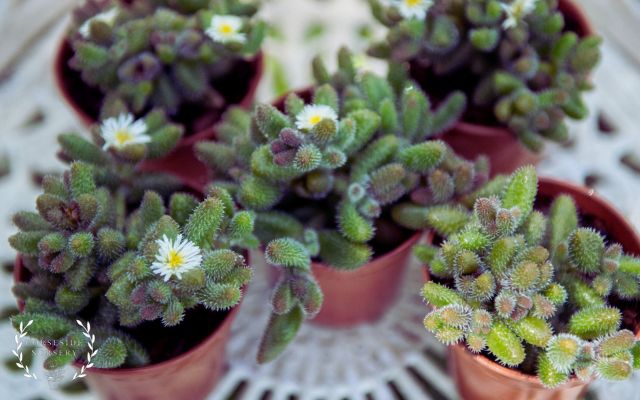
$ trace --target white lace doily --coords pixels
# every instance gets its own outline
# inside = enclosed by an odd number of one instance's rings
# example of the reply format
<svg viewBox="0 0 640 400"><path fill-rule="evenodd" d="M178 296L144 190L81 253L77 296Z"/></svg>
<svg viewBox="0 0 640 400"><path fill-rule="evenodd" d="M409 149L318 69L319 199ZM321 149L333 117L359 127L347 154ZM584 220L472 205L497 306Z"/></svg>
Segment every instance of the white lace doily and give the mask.
<svg viewBox="0 0 640 400"><path fill-rule="evenodd" d="M449 399L457 396L445 365L446 352L424 329L421 322L426 310L417 294L422 279L415 264L407 279L401 299L383 320L374 325L342 330L329 330L307 324L282 358L266 366L259 367L253 362L259 337L267 318L266 287L263 268L258 267L256 277L238 315L229 347L230 369L209 399L374 399ZM54 88L50 67L55 47L67 21L66 13L75 0L0 0L0 134L0 176L8 158L11 172L0 178L0 260L10 261L14 254L5 240L14 230L9 219L15 211L32 208L38 190L32 175L62 168L55 156L56 134L81 128ZM603 196L615 204L636 226L640 228L640 175L619 160L632 151L640 158L640 69L628 56L628 51L608 39L604 46L604 60L594 77L597 90L588 97L593 116L571 128L577 139L571 147L549 146L539 170L542 174L560 177L579 183L589 182ZM309 61L317 51L331 59L340 45L346 44L361 52L366 47L357 32L363 25L373 26L365 0L268 0L264 13L287 40L269 40L267 54L277 54L284 72L276 81L286 78L293 89L309 83ZM45 380L33 381L0 367L0 399L93 399L91 394L70 395L50 388ZM621 383L598 382L591 387L595 399L640 400L640 376ZM0 357L4 360L11 356L14 331L6 321L0 323ZM0 281L0 308L13 306L10 275L2 273ZM259 91L260 100L273 99L273 63L268 62L267 75ZM617 129L606 135L599 128L598 117L602 111ZM624 7L637 13L636 0L617 0L607 3L607 8ZM603 7L602 0L582 1L598 12ZM380 63L371 62L368 66L379 69ZM606 25L605 33L612 32L612 25ZM314 35L309 26L317 27Z"/></svg>

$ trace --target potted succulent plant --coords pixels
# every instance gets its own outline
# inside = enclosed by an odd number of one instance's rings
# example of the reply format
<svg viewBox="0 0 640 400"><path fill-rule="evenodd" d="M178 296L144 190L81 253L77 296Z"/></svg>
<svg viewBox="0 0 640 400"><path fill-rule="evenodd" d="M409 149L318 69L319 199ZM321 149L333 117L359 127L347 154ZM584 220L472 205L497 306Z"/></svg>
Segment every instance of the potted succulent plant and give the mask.
<svg viewBox="0 0 640 400"><path fill-rule="evenodd" d="M449 0L395 1L387 3L377 0L370 0L373 13L380 22L390 28L386 40L372 46L369 53L391 60L400 74L409 72L436 101L455 90L465 91L471 102L461 121L442 137L462 157L472 157L478 154L488 154L492 165L492 173L510 173L520 166L537 162L545 139L561 142L568 140L567 118L582 119L589 112L583 100L583 92L591 88L589 75L599 60L601 39L595 36L581 9L571 0Z"/></svg>
<svg viewBox="0 0 640 400"><path fill-rule="evenodd" d="M628 378L640 363L640 321L636 313L640 296L640 260L628 254L640 255L640 242L636 234L612 208L586 191L557 181L541 179L539 190L534 167L524 167L515 172L509 180L476 197L473 213L468 215L468 222L446 237L438 247L421 246L415 249L428 266L433 281L424 284L423 296L432 309L424 320L425 327L444 343L451 346L451 369L463 398L484 399L523 397L541 399L575 399L585 394L588 383L597 377L615 380Z"/></svg>
<svg viewBox="0 0 640 400"><path fill-rule="evenodd" d="M198 189L161 174L141 174L135 167L142 155L157 152L165 138L162 128L121 146L109 136L93 143L75 135L60 136L63 158L72 162L62 177L46 176L43 182L43 192L37 199L37 212L24 211L16 214L14 220L20 231L8 240L19 253L16 262L14 291L22 312L13 318L14 327L29 326L28 336L46 343L51 352L44 365L48 369L56 369L73 362L92 388L106 398L130 399L151 398L204 398L216 383L224 365L224 351L235 309L251 273L240 250L257 246L257 240L252 233L254 217L250 212L237 210L229 193L224 188L212 188L205 197Z"/></svg>
<svg viewBox="0 0 640 400"><path fill-rule="evenodd" d="M185 134L174 154L161 162L180 171L190 169L192 174L203 174L205 170L191 155L191 145L196 141L214 138L212 127L229 104L251 105L262 71L262 55L259 51L265 31L265 23L255 18L259 3L253 1L163 0L89 0L74 10L72 23L68 33L61 42L55 62L56 81L64 97L83 122L88 125L118 114L130 113L138 118L154 108L163 109L172 121L185 126Z"/></svg>
<svg viewBox="0 0 640 400"><path fill-rule="evenodd" d="M371 73L359 73L353 65L351 53L343 48L338 55L340 69L332 76L318 58L313 63L317 84L307 91L289 94L280 106L259 103L253 114L237 109L230 110L217 127L219 141L197 143L197 155L213 169L219 184L229 188L242 206L256 212L256 233L263 243L272 242L265 248L268 263L286 267L274 291L272 321L267 330L259 360L267 361L277 355L283 346L274 346L291 340L304 317L312 317L320 310L314 321L324 325L343 327L379 319L395 299L412 246L421 237L408 228L416 229L413 207L444 205L473 190L488 178L488 166L485 159L470 162L457 157L444 142L428 138L452 125L465 105L464 96L455 93L435 111L431 111L426 95L410 81L391 81ZM319 307L318 283L324 295L324 303ZM401 208L391 213L392 206L401 204ZM306 306L307 300L313 303L310 311Z"/></svg>

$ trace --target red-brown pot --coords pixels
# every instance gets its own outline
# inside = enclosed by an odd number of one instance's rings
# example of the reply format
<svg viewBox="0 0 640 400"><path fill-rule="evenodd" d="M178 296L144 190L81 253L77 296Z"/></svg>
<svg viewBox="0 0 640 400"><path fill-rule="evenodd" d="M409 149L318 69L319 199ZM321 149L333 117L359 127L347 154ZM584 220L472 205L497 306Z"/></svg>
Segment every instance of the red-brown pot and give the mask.
<svg viewBox="0 0 640 400"><path fill-rule="evenodd" d="M450 346L449 359L449 368L458 388L460 395L467 400L493 400L497 399L520 400L571 400L583 398L590 384L574 378L554 389L545 388L538 378L500 365L482 355L471 354L463 345ZM586 188L555 179L543 177L539 179L538 199L551 200L561 194L568 194L575 200L581 218L594 221L597 229L608 234L611 241L620 243L627 254L640 255L640 239L634 229L620 213L607 202L595 194L594 190ZM640 332L637 323L635 329L636 335L640 340Z"/></svg>
<svg viewBox="0 0 640 400"><path fill-rule="evenodd" d="M146 366L134 368L100 369L94 368L86 369L86 380L91 389L103 399L112 400L146 400L205 399L217 384L226 366L226 345L230 337L230 329L239 309L238 305L224 315L221 315L222 320L212 333L199 343L183 353L170 359ZM15 261L13 276L15 282L22 282L28 279L28 271L23 267L22 256L18 254ZM187 190L194 193L202 193L200 186L195 186L188 181L184 181ZM18 307L21 312L24 308L24 300L18 300ZM75 367L80 368L80 364L76 362Z"/></svg>
<svg viewBox="0 0 640 400"><path fill-rule="evenodd" d="M400 292L408 266L412 256L412 247L422 238L422 233L416 233L394 250L377 258L357 269L352 271L339 270L318 262L312 263L312 272L322 289L324 296L321 312L309 322L320 325L337 328L346 328L360 324L374 322L380 319L395 302Z"/></svg>
<svg viewBox="0 0 640 400"><path fill-rule="evenodd" d="M525 148L515 134L505 127L496 123L492 125L484 125L479 123L465 121L463 116L463 120L459 122L450 130L441 135L441 139L450 145L457 154L471 161L481 154L487 155L490 161L492 176L498 174L510 174L520 167L526 165L537 165L541 159L541 155ZM560 0L559 8L565 17L566 23L570 29L582 37L588 36L594 33L593 28L582 9L572 0ZM412 74L420 74L420 68L412 63ZM422 88L429 93L429 87ZM491 113L492 109L485 112Z"/></svg>
<svg viewBox="0 0 640 400"><path fill-rule="evenodd" d="M171 173L201 186L208 182L211 176L208 168L193 155L193 147L195 143L205 140L214 140L216 135L214 126L221 114L220 110L218 114L209 116L203 113L200 117L196 117L197 122L193 123L193 127L185 132L185 136L177 146L175 150L162 159L146 161L142 164L143 170L156 171L161 170ZM101 101L102 96L98 90L87 85L82 81L78 72L73 70L68 66L68 62L72 55L72 49L67 40L63 39L59 44L54 63L54 78L59 91L78 119L87 127L97 123L96 109L100 108L96 101ZM251 74L246 91L236 104L247 109L252 105L258 85L262 77L264 66L264 57L261 51L251 60L244 62ZM80 92L90 94L87 96L78 95ZM94 111L88 111L91 107Z"/></svg>
<svg viewBox="0 0 640 400"><path fill-rule="evenodd" d="M361 267L352 271L340 270L319 262L312 262L312 272L322 290L324 297L322 308L316 317L309 321L317 325L334 328L349 328L360 324L371 323L379 320L394 303L399 295L406 271L408 265L412 256L412 247L423 237L421 233L416 233L393 250L374 259ZM281 270L269 266L269 280L274 284L280 279ZM430 244L433 235L429 233L427 239Z"/></svg>
<svg viewBox="0 0 640 400"><path fill-rule="evenodd" d="M226 366L225 349L230 336L230 329L240 307L236 306L226 315L221 323L211 335L188 351L168 360L142 367L134 368L103 369L91 368L85 370L87 374L86 381L91 390L102 398L108 400L146 400L205 399L211 392L218 382ZM26 271L22 264L22 257L18 255L15 262L14 275L14 281L19 282L24 281ZM17 304L21 312L24 308L24 302L20 299ZM79 368L81 364L74 364Z"/></svg>

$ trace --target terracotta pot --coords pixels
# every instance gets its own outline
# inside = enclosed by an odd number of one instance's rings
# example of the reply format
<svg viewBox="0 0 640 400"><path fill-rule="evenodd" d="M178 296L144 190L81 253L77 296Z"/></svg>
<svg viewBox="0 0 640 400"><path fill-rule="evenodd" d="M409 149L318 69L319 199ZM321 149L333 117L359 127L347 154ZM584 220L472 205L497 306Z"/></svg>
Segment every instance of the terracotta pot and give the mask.
<svg viewBox="0 0 640 400"><path fill-rule="evenodd" d="M143 367L135 368L102 369L92 368L86 370L87 374L86 380L91 389L102 398L110 400L147 400L205 399L218 382L224 370L226 362L225 349L230 336L230 329L239 309L239 305L229 311L216 313L199 311L195 314L187 313L183 324L187 322L198 327L203 326L201 318L206 318L210 324L217 324L212 332L201 341L178 356ZM22 256L17 254L13 276L15 282L22 282L28 279L29 273L22 264ZM185 180L185 190L202 196L201 188ZM193 340L199 336L189 329L183 337ZM162 327L145 327L145 335ZM18 307L21 312L24 308L24 301L18 299ZM173 331L169 337L178 335ZM75 367L80 368L80 364L76 362ZM167 336L167 330L163 336Z"/></svg>
<svg viewBox="0 0 640 400"><path fill-rule="evenodd" d="M156 171L161 170L172 173L186 180L191 180L201 186L208 181L210 177L208 168L193 156L193 145L199 141L215 139L215 131L213 127L224 110L201 110L188 117L190 123L186 130L185 135L174 151L162 159L149 161L143 164L143 170ZM67 40L63 39L59 44L54 63L54 78L59 91L78 119L86 126L90 126L97 122L99 111L103 97L100 91L85 84L82 80L79 73L68 66L68 61L73 55L71 47ZM238 61L239 65L244 69L248 78L240 78L242 82L247 82L245 93L237 95L238 99L232 103L248 108L252 105L258 85L262 77L264 66L264 57L262 53L258 53L253 59L246 61Z"/></svg>
<svg viewBox="0 0 640 400"><path fill-rule="evenodd" d="M342 271L318 262L312 263L312 271L324 293L324 302L320 313L310 322L315 324L332 327L344 328L379 320L394 303L400 292L408 266L412 256L412 249L422 236L421 232L412 236L394 250L375 259L354 271Z"/></svg>
<svg viewBox="0 0 640 400"><path fill-rule="evenodd" d="M559 387L554 389L546 389L537 378L502 366L481 355L475 355L466 350L462 345L450 346L449 353L449 369L456 383L461 398L468 400L494 400L498 399L513 400L569 400L583 398L588 388L588 383L573 379Z"/></svg>
<svg viewBox="0 0 640 400"><path fill-rule="evenodd" d="M490 160L492 176L498 174L510 174L518 168L525 165L537 165L541 159L541 155L533 152L524 147L514 133L497 122L485 125L480 123L465 121L469 116L465 115L462 120L451 129L439 137L450 145L458 155L471 160L482 154L487 155ZM573 0L560 0L559 8L565 17L567 27L582 37L595 33L582 9ZM411 73L419 82L421 76L429 72L415 63L411 63ZM423 78L421 84L426 91L430 93L429 82L437 81L437 77L430 76ZM476 85L478 77L467 77L470 85ZM492 109L477 111L478 114L493 113ZM447 91L446 86L441 89Z"/></svg>
<svg viewBox="0 0 640 400"><path fill-rule="evenodd" d="M312 262L312 272L324 294L324 301L320 313L309 323L332 328L349 328L360 324L371 323L379 320L394 303L399 295L407 268L411 259L413 246L423 237L422 233L416 233L393 250L352 271L339 270L322 263ZM281 269L268 266L269 279L274 286L281 276ZM427 239L430 243L432 235L427 233ZM264 258L262 251L258 256Z"/></svg>
<svg viewBox="0 0 640 400"><path fill-rule="evenodd" d="M469 400L493 400L497 399L520 400L571 400L581 398L585 395L589 384L574 378L557 388L551 389L545 388L535 376L525 374L513 369L506 368L481 355L471 354L462 344L450 347L449 368L462 398ZM640 239L635 231L623 216L607 202L596 195L593 190L550 178L540 178L537 201L542 201L547 205L560 194L567 194L574 198L582 221L588 221L598 229L607 234L611 241L620 243L627 254L640 255ZM636 335L640 340L640 331L635 327Z"/></svg>
<svg viewBox="0 0 640 400"><path fill-rule="evenodd" d="M222 317L222 321L208 337L192 348L176 357L157 363L142 367L134 368L103 369L91 368L86 370L87 375L85 379L90 388L103 399L112 400L146 400L205 399L212 391L223 374L226 362L225 349L230 336L230 329L240 307L235 307ZM19 254L16 259L14 271L14 278L16 282L24 281L27 271L22 264L22 259ZM24 308L24 301L18 301L18 306L21 312ZM76 363L75 367L79 368L81 364Z"/></svg>
<svg viewBox="0 0 640 400"><path fill-rule="evenodd" d="M231 326L239 308L235 307L227 316L219 327L206 339L195 347L175 358L163 362L140 368L103 370L97 369L89 369L86 380L90 388L104 399L124 400L163 399L171 400L178 399L205 399L212 391L222 375L226 364L225 351L226 345L229 339Z"/></svg>

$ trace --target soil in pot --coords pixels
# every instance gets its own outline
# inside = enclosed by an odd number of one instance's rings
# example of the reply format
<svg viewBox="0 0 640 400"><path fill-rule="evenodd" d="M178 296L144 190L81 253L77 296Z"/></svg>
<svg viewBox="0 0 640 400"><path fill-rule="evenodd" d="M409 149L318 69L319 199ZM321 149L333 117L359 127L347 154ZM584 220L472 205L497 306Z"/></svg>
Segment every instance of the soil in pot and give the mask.
<svg viewBox="0 0 640 400"><path fill-rule="evenodd" d="M499 174L509 174L524 165L537 164L540 160L540 155L533 152L524 147L513 133L497 121L492 107L471 106L467 109L460 122L449 131L441 135L441 139L448 143L458 154L468 159L474 159L481 154L485 154L490 158L492 175ZM438 103L453 91L459 90L465 93L469 99L473 97L473 92L481 77L477 76L468 69L459 69L446 76L436 75L431 68L417 60L410 62L410 74L429 95L433 102ZM592 34L593 30L580 8L571 0L560 0L559 7L565 17L565 30L575 32L582 37ZM487 63L496 63L497 54L488 54ZM537 90L542 88L532 88Z"/></svg>
<svg viewBox="0 0 640 400"><path fill-rule="evenodd" d="M479 355L471 354L462 344L450 347L450 370L463 398L472 400L515 399L556 400L570 400L582 398L587 390L589 384L574 378L555 389L546 389L535 376L536 353L527 347L528 357L518 369L511 369L499 365L491 354L485 351ZM592 190L549 178L541 178L535 208L543 212L548 210L553 200L561 194L568 194L573 197L578 209L582 226L595 228L603 234L607 242L616 242L622 245L626 253L633 255L640 255L640 240L634 230L620 214L610 205L595 195ZM640 337L640 320L638 316L640 301L625 301L612 297L608 301L623 311L623 327L636 332L636 336ZM556 327L562 323L555 322ZM560 313L559 320L563 319Z"/></svg>
<svg viewBox="0 0 640 400"><path fill-rule="evenodd" d="M212 391L222 375L225 365L225 347L229 337L231 325L237 312L237 307L229 312L212 312L200 306L186 312L185 318L180 325L172 328L163 327L158 321L144 324L130 333L149 350L152 362L149 366L129 369L97 370L88 370L87 381L91 389L107 399L129 400L150 399L204 399Z"/></svg>
<svg viewBox="0 0 640 400"><path fill-rule="evenodd" d="M228 105L233 104L239 104L243 106L249 106L253 100L254 94L262 72L262 55L258 54L254 59L248 60L238 59L230 69L229 73L214 80L210 83L224 99L224 103L219 107L205 107L198 103L185 103L171 120L185 126L186 138L211 129L212 125L218 120ZM63 40L59 48L55 63L55 74L58 86L65 98L85 125L94 124L98 119L104 96L99 89L88 85L82 80L80 72L73 69L69 66L69 61L73 55L73 51L67 40Z"/></svg>

